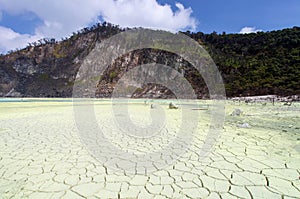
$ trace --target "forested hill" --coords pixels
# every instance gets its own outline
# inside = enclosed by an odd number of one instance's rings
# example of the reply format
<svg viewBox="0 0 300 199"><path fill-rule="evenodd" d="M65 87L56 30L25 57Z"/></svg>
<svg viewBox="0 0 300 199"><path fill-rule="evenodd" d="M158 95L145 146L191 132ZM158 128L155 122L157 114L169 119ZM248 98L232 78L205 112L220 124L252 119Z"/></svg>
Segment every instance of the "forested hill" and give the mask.
<svg viewBox="0 0 300 199"><path fill-rule="evenodd" d="M300 95L300 27L268 32L262 32L247 34L221 34L213 33L209 34L185 32L184 33L197 41L206 48L219 68L225 82L227 97L240 96L274 94L283 96L290 95ZM23 49L0 56L0 96L39 97L71 97L73 84L78 70L83 60L98 42L124 30L110 24L105 23L95 25L90 28L86 28L75 33L69 38L59 42L52 39L45 39L31 44ZM130 68L156 60L161 64L171 65L178 69L185 71L185 76L194 88L199 98L207 97L208 92L201 77L192 70L190 64L173 54L149 49L132 52L126 55L110 66L100 78L96 94L100 97L109 97L118 79ZM155 85L144 85L134 96L139 97L159 97L164 98L173 96L166 88ZM127 62L121 62L126 58Z"/></svg>
<svg viewBox="0 0 300 199"><path fill-rule="evenodd" d="M226 90L228 95L250 95L271 94L288 95L300 93L300 27L269 32L262 32L247 34L224 34L218 35L215 33L210 34L196 33L186 33L196 40L203 44L207 49L222 73L226 83Z"/></svg>

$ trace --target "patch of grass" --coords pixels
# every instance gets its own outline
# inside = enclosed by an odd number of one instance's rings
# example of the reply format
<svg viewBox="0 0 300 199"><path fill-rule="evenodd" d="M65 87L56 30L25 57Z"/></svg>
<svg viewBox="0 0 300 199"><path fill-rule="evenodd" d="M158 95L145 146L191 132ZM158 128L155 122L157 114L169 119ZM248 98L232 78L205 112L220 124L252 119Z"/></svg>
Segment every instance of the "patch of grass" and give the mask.
<svg viewBox="0 0 300 199"><path fill-rule="evenodd" d="M66 54L62 52L61 47L61 45L57 45L54 47L53 54L56 59L57 57L57 59L66 57Z"/></svg>
<svg viewBox="0 0 300 199"><path fill-rule="evenodd" d="M49 74L44 73L46 74L41 74L39 77L40 80L46 81L50 79L50 78Z"/></svg>

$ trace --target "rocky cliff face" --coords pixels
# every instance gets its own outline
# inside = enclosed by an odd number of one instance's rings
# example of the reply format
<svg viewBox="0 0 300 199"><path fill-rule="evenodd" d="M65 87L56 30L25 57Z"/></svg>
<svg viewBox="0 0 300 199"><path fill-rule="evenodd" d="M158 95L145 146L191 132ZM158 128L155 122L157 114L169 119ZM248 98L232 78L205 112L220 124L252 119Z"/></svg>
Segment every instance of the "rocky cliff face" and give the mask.
<svg viewBox="0 0 300 199"><path fill-rule="evenodd" d="M77 37L73 37L67 40L61 42L44 44L37 46L31 46L19 51L0 57L0 72L1 76L0 83L0 96L13 97L19 96L26 97L71 97L73 83L78 69L82 61L96 42L96 34L92 32L91 33Z"/></svg>
<svg viewBox="0 0 300 199"><path fill-rule="evenodd" d="M105 71L101 77L98 85L96 95L99 97L111 97L113 90L120 79L129 71L137 66L139 66L154 63L167 66L170 66L174 71L169 70L155 71L159 77L156 78L164 82L168 80L163 78L175 79L176 75L173 72L176 71L185 79L190 83L194 90L198 98L208 98L208 90L204 81L198 71L188 62L183 59L179 56L168 52L158 50L148 49L131 52L119 58L109 67ZM165 86L160 84L149 83L145 84L134 85L138 88L132 93L132 97L141 98L173 98L175 97L174 93ZM139 82L138 80L140 76L147 74L147 77L152 71L144 71L142 66L139 70L132 72L131 76L135 76L133 78L129 77L124 79L127 81L132 81L130 82L124 82L129 85L133 81L135 82Z"/></svg>

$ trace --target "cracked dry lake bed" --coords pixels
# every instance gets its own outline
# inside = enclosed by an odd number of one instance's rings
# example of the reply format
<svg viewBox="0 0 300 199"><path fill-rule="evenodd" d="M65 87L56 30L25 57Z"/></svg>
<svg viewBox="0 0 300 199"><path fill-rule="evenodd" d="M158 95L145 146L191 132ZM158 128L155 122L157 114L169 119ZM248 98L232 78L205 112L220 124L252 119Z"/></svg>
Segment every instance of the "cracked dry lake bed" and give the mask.
<svg viewBox="0 0 300 199"><path fill-rule="evenodd" d="M196 101L202 107L198 109L191 108L196 102L189 101L184 105L179 105L179 110L169 110L167 104L170 100L151 101L151 103L160 105L165 113L164 133L155 135L150 138L137 139L123 134L117 127L112 112L112 105L109 100L94 100L95 114L99 126L111 144L122 150L142 154L152 151L159 151L163 154L164 148L180 128L180 118L178 114L182 109L199 112L199 123L189 147L179 158L152 172L141 174L128 173L124 170L108 166L93 156L82 142L75 122L72 99L1 99L0 107L0 198L175 198L300 198L300 103L294 103L290 106L284 106L282 102L264 104L260 103L247 104L240 102L227 101L225 107L226 116L222 133L216 138L214 147L208 157L201 157L200 152L205 140L208 127L210 123L210 101ZM151 124L150 109L150 103L145 104L143 100L131 100L128 105L128 112L136 126L140 123ZM244 112L239 116L230 116L237 108Z"/></svg>

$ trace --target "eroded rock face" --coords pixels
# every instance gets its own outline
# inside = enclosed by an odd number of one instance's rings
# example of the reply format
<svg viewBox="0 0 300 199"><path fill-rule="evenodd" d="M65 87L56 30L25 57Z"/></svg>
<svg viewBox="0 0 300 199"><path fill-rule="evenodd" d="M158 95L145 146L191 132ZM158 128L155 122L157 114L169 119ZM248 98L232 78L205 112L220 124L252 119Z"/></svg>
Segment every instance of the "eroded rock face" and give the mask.
<svg viewBox="0 0 300 199"><path fill-rule="evenodd" d="M13 88L14 89L12 89L4 96L7 97L22 97L22 94L21 93L17 91Z"/></svg>
<svg viewBox="0 0 300 199"><path fill-rule="evenodd" d="M78 70L86 56L95 44L96 34L90 33L84 40L79 38L75 40L73 45L69 44L69 40L56 44L47 44L41 47L32 47L8 56L1 57L0 68L2 71L3 77L0 83L0 92L1 96L14 97L14 96L23 97L72 97L73 88L75 77L82 74L77 74ZM111 97L115 87L122 76L132 69L141 65L155 63L171 67L175 71L156 71L162 82L167 81L178 76L178 74L189 81L195 90L197 97L201 98L208 95L207 89L203 80L196 70L186 61L180 57L174 54L162 51L151 49L144 49L131 52L115 60L114 63L107 67L103 74L97 78L99 79L94 91L84 90L82 92L90 92L97 97ZM175 98L176 96L166 87L162 85L152 84L141 84L135 85L138 89L129 96L124 97L147 98ZM148 70L142 68L131 75L138 78L148 75ZM129 85L133 82L124 82ZM65 50L68 46L68 51Z"/></svg>
<svg viewBox="0 0 300 199"><path fill-rule="evenodd" d="M14 68L16 72L25 74L29 75L33 75L34 73L41 72L40 69L39 65L38 65L31 59L25 57L21 57L17 59L12 66L13 70Z"/></svg>
<svg viewBox="0 0 300 199"><path fill-rule="evenodd" d="M181 78L187 80L193 88L198 98L208 98L208 90L204 81L198 71L188 62L177 55L167 52L158 50L146 49L144 50L139 50L126 54L118 59L110 66L106 69L101 77L97 88L96 95L99 97L110 97L116 84L124 75L130 73L129 77L123 78L125 84L132 85L138 88L132 93L131 97L140 98L176 98L176 95L165 85L161 85L153 83L141 84L135 84L138 82L143 82L144 77L156 75L154 78L162 82L168 82L169 80ZM141 67L137 70L132 70L136 67L155 63L157 67L164 66L171 68L167 70L163 69L157 71L150 70L146 67ZM128 97L124 95L119 97ZM179 88L182 85L178 85ZM157 74L152 74L154 72Z"/></svg>
<svg viewBox="0 0 300 199"><path fill-rule="evenodd" d="M0 96L14 97L17 90L19 97L70 97L72 93L72 87L78 69L84 56L89 52L85 50L82 43L86 42L79 39L75 40L70 40L72 39L58 43L44 44L40 46L32 46L5 56L0 56ZM94 44L89 41L90 46Z"/></svg>

